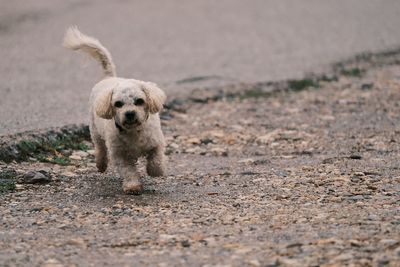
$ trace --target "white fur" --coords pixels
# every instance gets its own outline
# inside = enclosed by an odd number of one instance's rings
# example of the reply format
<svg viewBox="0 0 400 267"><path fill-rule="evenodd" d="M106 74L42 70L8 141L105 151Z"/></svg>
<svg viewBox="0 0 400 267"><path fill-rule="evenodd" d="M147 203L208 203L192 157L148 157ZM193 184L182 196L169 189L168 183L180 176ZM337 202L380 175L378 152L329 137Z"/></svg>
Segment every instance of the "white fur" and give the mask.
<svg viewBox="0 0 400 267"><path fill-rule="evenodd" d="M115 77L115 68L110 53L98 40L83 34L74 26L67 30L64 40L65 46L74 50L83 50L99 61L103 67L106 77L93 87L90 98L90 130L95 149L96 164L100 172L104 172L107 168L109 160L124 179L123 188L126 193L135 193L144 189L139 179L139 175L136 169L136 164L139 157L147 157L147 173L152 176L162 176L165 172L165 160L164 154L165 144L158 114L161 110L166 97L163 91L154 83ZM128 119L128 113L134 113L134 119ZM119 108L117 102L124 103Z"/></svg>
<svg viewBox="0 0 400 267"><path fill-rule="evenodd" d="M96 39L92 37L85 35L79 31L76 26L72 26L68 28L65 34L63 44L67 48L74 50L81 50L89 54L101 64L104 70L105 76L116 76L115 66L112 59L111 55L107 49Z"/></svg>

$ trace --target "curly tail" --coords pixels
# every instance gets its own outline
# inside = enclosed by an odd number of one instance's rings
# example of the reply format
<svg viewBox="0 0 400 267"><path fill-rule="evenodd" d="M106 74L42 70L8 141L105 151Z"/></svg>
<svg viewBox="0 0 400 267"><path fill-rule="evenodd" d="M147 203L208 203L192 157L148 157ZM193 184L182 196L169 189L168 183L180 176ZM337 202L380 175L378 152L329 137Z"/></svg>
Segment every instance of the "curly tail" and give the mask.
<svg viewBox="0 0 400 267"><path fill-rule="evenodd" d="M112 76L116 76L115 66L112 59L111 55L107 49L96 39L92 37L86 35L80 32L76 26L72 26L67 29L64 37L63 46L70 49L75 50L82 50L90 55L99 62L100 62L103 68L105 76L109 77Z"/></svg>

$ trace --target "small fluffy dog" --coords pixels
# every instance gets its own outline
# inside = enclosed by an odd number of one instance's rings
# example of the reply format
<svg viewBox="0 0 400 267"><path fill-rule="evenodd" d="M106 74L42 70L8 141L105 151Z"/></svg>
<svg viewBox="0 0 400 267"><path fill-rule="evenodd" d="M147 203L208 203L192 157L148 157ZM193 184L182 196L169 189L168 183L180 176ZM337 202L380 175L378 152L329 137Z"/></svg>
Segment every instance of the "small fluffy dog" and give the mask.
<svg viewBox="0 0 400 267"><path fill-rule="evenodd" d="M115 67L110 53L98 40L82 33L75 27L70 27L66 32L64 39L64 46L73 50L81 50L89 54L102 65L105 77L92 88L90 99L90 131L95 150L96 166L100 172L106 172L109 160L123 179L123 190L127 193L139 193L144 189L135 165L139 157L145 157L147 161L147 173L151 176L162 176L165 172L165 161L164 157L165 143L158 114L161 110L166 98L164 92L153 83L136 80L116 77Z"/></svg>

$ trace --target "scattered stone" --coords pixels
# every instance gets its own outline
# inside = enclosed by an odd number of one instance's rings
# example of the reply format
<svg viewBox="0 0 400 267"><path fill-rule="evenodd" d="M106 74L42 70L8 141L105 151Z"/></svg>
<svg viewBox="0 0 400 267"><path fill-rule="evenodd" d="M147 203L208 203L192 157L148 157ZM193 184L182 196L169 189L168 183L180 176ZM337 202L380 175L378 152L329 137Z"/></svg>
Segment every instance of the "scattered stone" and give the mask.
<svg viewBox="0 0 400 267"><path fill-rule="evenodd" d="M353 154L348 157L351 159L359 160L363 158L362 157L361 155Z"/></svg>
<svg viewBox="0 0 400 267"><path fill-rule="evenodd" d="M205 137L207 138L202 138L201 141L201 143L206 145L210 144L215 143L213 139L209 138Z"/></svg>
<svg viewBox="0 0 400 267"><path fill-rule="evenodd" d="M318 117L322 120L327 121L334 121L336 118L334 116L330 115L321 115Z"/></svg>
<svg viewBox="0 0 400 267"><path fill-rule="evenodd" d="M89 155L94 156L95 154L95 150L88 150L86 151Z"/></svg>
<svg viewBox="0 0 400 267"><path fill-rule="evenodd" d="M68 171L64 171L66 172L62 172L61 175L67 177L75 177L78 175L76 173Z"/></svg>
<svg viewBox="0 0 400 267"><path fill-rule="evenodd" d="M25 188L26 187L22 184L15 184L15 190L18 191L23 191Z"/></svg>
<svg viewBox="0 0 400 267"><path fill-rule="evenodd" d="M76 246L85 247L86 245L85 241L81 238L72 238L65 242L65 245L69 245Z"/></svg>
<svg viewBox="0 0 400 267"><path fill-rule="evenodd" d="M247 158L245 159L239 160L238 163L246 164L250 164L255 162L255 160L251 158Z"/></svg>
<svg viewBox="0 0 400 267"><path fill-rule="evenodd" d="M354 258L352 257L354 257L352 253L343 253L339 255L334 258L334 261L348 261L352 259Z"/></svg>
<svg viewBox="0 0 400 267"><path fill-rule="evenodd" d="M215 147L211 149L211 152L214 154L212 155L219 156L228 156L228 153L226 149L221 147Z"/></svg>
<svg viewBox="0 0 400 267"><path fill-rule="evenodd" d="M183 248L184 247L190 247L191 245L189 241L188 240L184 240L180 242Z"/></svg>
<svg viewBox="0 0 400 267"><path fill-rule="evenodd" d="M22 176L22 178L21 183L32 184L43 184L51 182L51 178L50 174L44 171L30 171L26 173Z"/></svg>
<svg viewBox="0 0 400 267"><path fill-rule="evenodd" d="M219 130L213 130L211 131L206 132L203 134L205 138L206 137L207 137L211 139L217 139L215 138L219 139L223 138L225 135L225 133L223 131Z"/></svg>
<svg viewBox="0 0 400 267"><path fill-rule="evenodd" d="M379 221L380 219L380 217L376 215L372 214L371 214L369 215L368 216L368 220L375 221Z"/></svg>
<svg viewBox="0 0 400 267"><path fill-rule="evenodd" d="M183 153L184 151L184 153L193 154L197 154L202 152L202 149L198 146L196 146L196 147L184 149Z"/></svg>
<svg viewBox="0 0 400 267"><path fill-rule="evenodd" d="M271 143L276 140L277 131L275 131L270 133L257 137L256 142L260 143L261 144L267 144Z"/></svg>
<svg viewBox="0 0 400 267"><path fill-rule="evenodd" d="M354 201L360 201L365 199L366 198L362 195L353 195L355 196L351 196L350 199Z"/></svg>
<svg viewBox="0 0 400 267"><path fill-rule="evenodd" d="M44 262L43 267L61 267L65 266L58 260L53 258L51 259L49 259Z"/></svg>
<svg viewBox="0 0 400 267"><path fill-rule="evenodd" d="M279 258L277 261L278 265L276 266L303 266L301 259L293 258Z"/></svg>
<svg viewBox="0 0 400 267"><path fill-rule="evenodd" d="M235 217L234 217L231 215L226 215L222 217L221 220L223 225L233 225L234 223Z"/></svg>
<svg viewBox="0 0 400 267"><path fill-rule="evenodd" d="M177 235L161 234L160 233L159 238L160 242L163 243L168 243L172 242L174 243L178 240L178 236Z"/></svg>
<svg viewBox="0 0 400 267"><path fill-rule="evenodd" d="M252 266L256 266L257 267L262 266L260 262L261 261L259 261L255 259L251 260L247 262Z"/></svg>
<svg viewBox="0 0 400 267"><path fill-rule="evenodd" d="M200 139L196 137L191 137L193 138L189 138L187 141L188 144L195 145L199 145L201 144L201 140Z"/></svg>
<svg viewBox="0 0 400 267"><path fill-rule="evenodd" d="M374 84L375 83L364 83L361 85L361 89L364 90L369 90L373 88Z"/></svg>
<svg viewBox="0 0 400 267"><path fill-rule="evenodd" d="M355 240L353 239L349 241L351 246L356 247L362 247L364 244L358 240Z"/></svg>
<svg viewBox="0 0 400 267"><path fill-rule="evenodd" d="M173 142L168 144L169 147L174 149L177 150L181 147L176 143Z"/></svg>
<svg viewBox="0 0 400 267"><path fill-rule="evenodd" d="M386 249L388 249L392 250L398 248L396 247L400 247L400 240L392 239L383 239L378 242Z"/></svg>
<svg viewBox="0 0 400 267"><path fill-rule="evenodd" d="M90 153L83 151L75 151L71 154L74 156L78 156L82 158L84 158L90 155L88 154Z"/></svg>
<svg viewBox="0 0 400 267"><path fill-rule="evenodd" d="M69 158L73 160L78 160L76 161L82 160L82 157L78 155L70 155Z"/></svg>

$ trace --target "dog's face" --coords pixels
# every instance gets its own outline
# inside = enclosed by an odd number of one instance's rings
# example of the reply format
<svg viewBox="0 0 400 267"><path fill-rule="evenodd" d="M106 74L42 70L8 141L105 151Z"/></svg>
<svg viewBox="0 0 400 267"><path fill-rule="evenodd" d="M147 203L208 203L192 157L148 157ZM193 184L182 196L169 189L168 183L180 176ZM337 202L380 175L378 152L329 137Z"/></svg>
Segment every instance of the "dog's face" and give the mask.
<svg viewBox="0 0 400 267"><path fill-rule="evenodd" d="M127 88L122 88L114 89L111 104L114 111L114 119L116 123L126 129L141 125L145 121L146 121L149 115L146 96L143 90L136 88L129 87Z"/></svg>
<svg viewBox="0 0 400 267"><path fill-rule="evenodd" d="M124 82L116 84L114 88L104 90L98 97L95 102L97 115L102 118L107 119L114 119L117 126L127 130L135 128L146 122L150 113L158 113L161 109L166 97L163 91L154 84L152 83L133 80L127 80Z"/></svg>

